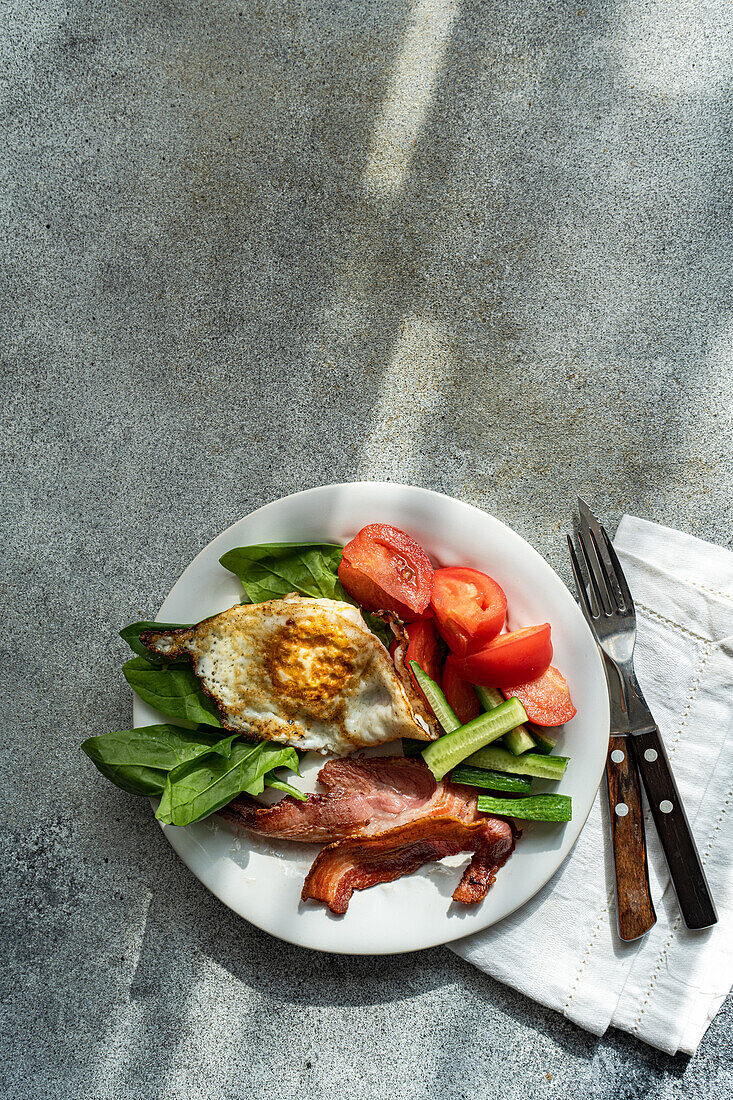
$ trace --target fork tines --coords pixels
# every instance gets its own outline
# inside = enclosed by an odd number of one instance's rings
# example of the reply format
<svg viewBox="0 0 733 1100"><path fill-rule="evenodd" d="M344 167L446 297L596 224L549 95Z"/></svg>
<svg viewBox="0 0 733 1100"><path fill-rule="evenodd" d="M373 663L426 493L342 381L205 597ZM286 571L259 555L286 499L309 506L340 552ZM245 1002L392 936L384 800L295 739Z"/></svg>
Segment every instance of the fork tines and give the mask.
<svg viewBox="0 0 733 1100"><path fill-rule="evenodd" d="M634 615L633 601L615 551L605 530L582 499L578 498L579 520L577 535L579 554L576 552L572 537L567 535L574 578L587 615L593 619L612 616L630 617Z"/></svg>

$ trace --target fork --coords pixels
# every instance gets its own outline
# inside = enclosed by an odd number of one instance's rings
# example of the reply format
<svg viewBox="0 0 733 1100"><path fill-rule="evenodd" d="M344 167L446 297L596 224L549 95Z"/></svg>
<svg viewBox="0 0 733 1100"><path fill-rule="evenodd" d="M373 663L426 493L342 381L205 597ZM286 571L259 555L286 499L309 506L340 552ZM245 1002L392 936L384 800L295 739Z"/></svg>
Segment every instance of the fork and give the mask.
<svg viewBox="0 0 733 1100"><path fill-rule="evenodd" d="M712 897L659 731L643 695L634 670L633 657L636 635L636 615L633 600L616 553L606 532L585 503L579 499L578 555L570 535L568 541L574 577L587 619L600 647L618 670L626 699L630 742L637 767L642 778L653 820L658 833L683 918L689 929L702 929L715 924L718 919Z"/></svg>

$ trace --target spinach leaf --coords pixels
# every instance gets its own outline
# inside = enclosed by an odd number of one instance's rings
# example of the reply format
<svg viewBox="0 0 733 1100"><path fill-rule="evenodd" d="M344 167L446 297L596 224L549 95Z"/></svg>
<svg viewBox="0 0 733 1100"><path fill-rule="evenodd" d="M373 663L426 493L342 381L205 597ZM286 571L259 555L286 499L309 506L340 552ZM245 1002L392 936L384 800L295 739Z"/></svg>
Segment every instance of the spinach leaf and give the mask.
<svg viewBox="0 0 733 1100"><path fill-rule="evenodd" d="M368 612L362 611L362 615L370 631L377 636L384 646L388 649L394 637L393 633L384 621L377 616Z"/></svg>
<svg viewBox="0 0 733 1100"><path fill-rule="evenodd" d="M300 801L307 801L307 796L302 792L290 784L282 780L275 778L271 775L267 775L266 785L271 788L277 789L284 792Z"/></svg>
<svg viewBox="0 0 733 1100"><path fill-rule="evenodd" d="M116 765L97 760L92 756L93 761L100 772L118 787L131 794L152 797L160 797L164 788L168 773L163 770L131 763L123 765Z"/></svg>
<svg viewBox="0 0 733 1100"><path fill-rule="evenodd" d="M294 591L306 596L338 600L357 606L356 602L346 593L338 578L338 570L343 548L336 544L289 543L285 544L261 544L235 548L222 556L219 563L237 575L243 585L248 601L255 603L282 597ZM367 612L361 612L368 627L388 649L392 636L391 631L381 619Z"/></svg>
<svg viewBox="0 0 733 1100"><path fill-rule="evenodd" d="M243 792L253 795L260 794L264 788L266 774L281 765L298 772L298 757L293 749L266 742L255 744L236 742L228 759L211 754L178 766L168 774L156 817L160 821L178 826L185 826L212 814Z"/></svg>
<svg viewBox="0 0 733 1100"><path fill-rule="evenodd" d="M255 603L282 597L294 591L306 596L318 598L344 599L337 573L343 548L336 544L306 543L274 543L239 547L229 551L220 558L220 563L239 577L249 601Z"/></svg>
<svg viewBox="0 0 733 1100"><path fill-rule="evenodd" d="M124 790L137 795L161 796L168 772L179 765L203 755L213 753L226 757L231 754L233 743L239 735L235 733L220 740L215 730L190 731L174 725L160 724L87 738L81 747L102 774Z"/></svg>
<svg viewBox="0 0 733 1100"><path fill-rule="evenodd" d="M128 660L123 666L123 673L127 681L141 699L168 716L196 724L201 723L211 726L220 727L221 723L214 703L205 693L190 665L157 666L142 655Z"/></svg>
<svg viewBox="0 0 733 1100"><path fill-rule="evenodd" d="M162 664L165 660L166 666L176 663L166 658L158 658L144 646L140 639L140 635L143 631L155 629L164 630L183 628L192 624L179 624L161 623L150 621L140 621L127 626L120 631L120 635L135 653L145 657L149 662Z"/></svg>

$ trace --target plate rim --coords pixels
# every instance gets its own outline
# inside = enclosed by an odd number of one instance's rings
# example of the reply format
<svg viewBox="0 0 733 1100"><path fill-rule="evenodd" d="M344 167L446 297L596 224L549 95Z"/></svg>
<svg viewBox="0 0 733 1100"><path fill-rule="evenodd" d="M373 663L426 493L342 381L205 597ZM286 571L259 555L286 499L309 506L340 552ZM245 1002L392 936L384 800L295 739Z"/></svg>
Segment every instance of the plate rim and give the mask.
<svg viewBox="0 0 733 1100"><path fill-rule="evenodd" d="M217 540L223 539L244 520L253 519L274 505L319 494L325 491L351 489L361 486L392 491L403 489L432 498L435 502L448 501L479 516L482 522L488 522L515 541L556 578L577 610L580 625L592 642L593 661L603 683L605 679L601 655L579 607L568 587L550 563L521 535L502 520L478 506L435 490L396 481L370 480L360 479L356 481L326 483L277 497L238 518L208 541L187 565L169 590L156 616L156 621L165 621L163 610L171 596ZM340 946L322 947L307 943L281 931L273 931L252 917L243 915L227 897L225 891L204 880L179 849L176 839L178 831L157 822L169 843L189 871L220 901L239 917L275 938L305 949L324 953L372 956L400 954L442 946L473 935L479 935L514 914L536 896L558 873L572 854L585 826L595 801L595 797L604 774L606 755L605 751L599 758L598 774L593 787L593 795L567 852L551 871L536 884L528 895L501 914L480 927L467 932L459 930L455 935L441 935L417 946L359 950ZM140 725L139 712L143 703L133 694L133 727ZM610 724L609 701L605 691L601 702L605 728Z"/></svg>

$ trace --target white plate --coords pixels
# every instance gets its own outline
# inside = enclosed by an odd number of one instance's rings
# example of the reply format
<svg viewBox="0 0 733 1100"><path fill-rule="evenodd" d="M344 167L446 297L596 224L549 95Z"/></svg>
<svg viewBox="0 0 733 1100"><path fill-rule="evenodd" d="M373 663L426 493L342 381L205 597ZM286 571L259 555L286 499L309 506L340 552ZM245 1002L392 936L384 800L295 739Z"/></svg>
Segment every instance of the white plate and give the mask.
<svg viewBox="0 0 733 1100"><path fill-rule="evenodd" d="M354 954L386 954L428 948L486 928L523 905L549 880L571 850L585 822L603 772L609 736L609 716L605 678L597 648L575 601L551 567L518 535L495 518L467 504L421 488L374 482L337 484L313 489L273 502L236 523L211 542L187 568L160 609L159 621L194 622L234 605L243 595L239 582L218 563L223 553L238 545L282 541L328 541L345 543L366 523L386 522L404 529L425 547L437 565L472 565L493 575L507 592L511 628L550 621L556 664L567 678L578 712L557 747L572 758L560 789L573 797L573 820L569 824L529 824L484 902L471 908L450 900L468 856L426 866L414 875L354 894L345 917L335 917L323 905L299 901L303 878L318 849L314 846L270 842L238 834L216 818L185 828L163 827L167 838L188 867L223 902L253 924L286 941L318 950ZM137 727L166 719L136 698L133 721ZM308 754L303 787L315 790L315 775L324 758Z"/></svg>

